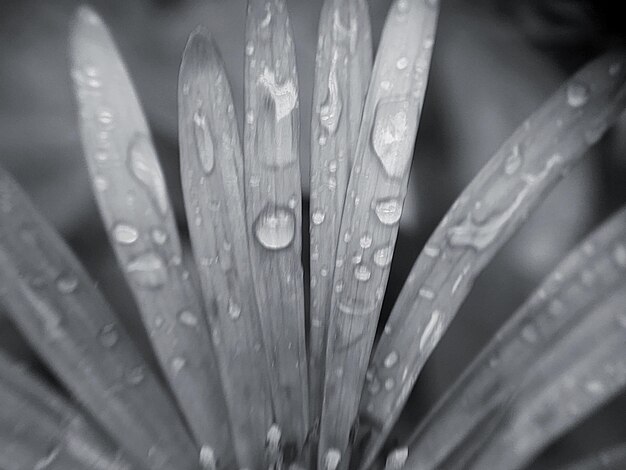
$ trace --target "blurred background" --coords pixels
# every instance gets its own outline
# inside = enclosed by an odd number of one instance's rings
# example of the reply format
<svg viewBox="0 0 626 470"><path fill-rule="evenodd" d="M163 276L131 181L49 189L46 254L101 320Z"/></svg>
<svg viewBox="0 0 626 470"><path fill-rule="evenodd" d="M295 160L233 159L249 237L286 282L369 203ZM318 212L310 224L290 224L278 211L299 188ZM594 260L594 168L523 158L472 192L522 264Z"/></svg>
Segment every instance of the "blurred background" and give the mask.
<svg viewBox="0 0 626 470"><path fill-rule="evenodd" d="M618 2L586 0L443 0L429 85L398 243L383 314L387 315L418 252L450 204L505 139L572 72L599 53L626 41ZM69 24L79 1L0 0L0 163L11 172L75 250L128 327L136 331L145 348L138 315L112 255L93 200L82 155L69 74L67 47ZM402 434L411 429L513 311L576 242L626 201L626 116L592 151L592 155L548 197L520 232L511 240L478 280L473 291L426 366L397 431ZM149 119L177 212L181 233L186 233L178 171L176 86L180 57L189 32L201 23L209 28L221 50L231 82L240 123L242 114L245 0L103 0L88 2L105 18L125 59ZM618 398L545 451L530 467L551 469L577 456L626 439L626 398ZM308 186L309 132L318 18L323 0L286 0L294 29L301 97L301 160L304 186ZM0 309L0 348L21 359L37 363L32 353ZM391 0L369 0L374 40L376 44Z"/></svg>

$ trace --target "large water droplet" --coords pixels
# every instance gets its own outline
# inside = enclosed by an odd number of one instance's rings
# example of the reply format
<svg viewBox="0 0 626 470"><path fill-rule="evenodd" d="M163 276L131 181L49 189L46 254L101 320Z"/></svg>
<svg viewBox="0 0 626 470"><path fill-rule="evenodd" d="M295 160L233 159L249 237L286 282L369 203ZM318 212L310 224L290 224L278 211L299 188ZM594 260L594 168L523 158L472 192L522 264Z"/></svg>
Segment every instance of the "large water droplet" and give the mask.
<svg viewBox="0 0 626 470"><path fill-rule="evenodd" d="M259 243L264 247L271 250L279 250L285 248L291 244L294 238L295 232L295 218L292 211L286 208L276 207L266 207L259 215L254 225L254 230L255 236Z"/></svg>
<svg viewBox="0 0 626 470"><path fill-rule="evenodd" d="M193 117L194 125L194 136L199 158L203 170L207 175L213 170L215 161L215 151L214 144L205 113L200 110L197 110Z"/></svg>
<svg viewBox="0 0 626 470"><path fill-rule="evenodd" d="M322 126L326 129L329 134L334 134L338 127L343 106L339 90L337 70L338 51L335 49L330 69L328 81L328 90L326 99L320 109L320 121Z"/></svg>
<svg viewBox="0 0 626 470"><path fill-rule="evenodd" d="M393 249L390 245L386 247L383 247L375 251L373 256L373 260L376 265L380 267L384 267L388 266L391 262L393 257Z"/></svg>
<svg viewBox="0 0 626 470"><path fill-rule="evenodd" d="M149 288L159 288L166 282L168 274L166 266L162 258L155 253L150 252L133 259L127 266L127 271L139 285Z"/></svg>
<svg viewBox="0 0 626 470"><path fill-rule="evenodd" d="M358 281L365 282L369 280L371 276L371 272L367 266L363 265L359 265L355 267L354 274L355 277Z"/></svg>
<svg viewBox="0 0 626 470"><path fill-rule="evenodd" d="M127 245L135 243L138 239L139 233L135 227L131 225L121 223L114 226L113 231L113 237L116 242L122 244Z"/></svg>
<svg viewBox="0 0 626 470"><path fill-rule="evenodd" d="M409 102L405 100L390 99L382 101L377 106L372 134L371 136L373 148L388 176L395 178L403 178L407 174L406 170L412 155L412 139L409 139Z"/></svg>
<svg viewBox="0 0 626 470"><path fill-rule="evenodd" d="M129 163L132 174L148 189L158 208L163 215L168 211L168 200L166 187L163 175L160 167L153 147L147 136L139 133L133 137L129 147Z"/></svg>
<svg viewBox="0 0 626 470"><path fill-rule="evenodd" d="M264 86L271 96L274 102L275 116L277 122L290 115L297 103L297 91L293 81L289 80L281 84L278 83L274 72L268 68L265 68L263 73L260 77L259 82Z"/></svg>
<svg viewBox="0 0 626 470"><path fill-rule="evenodd" d="M394 225L399 222L402 214L402 203L398 199L392 198L388 198L386 199L381 199L375 203L374 208L376 215L380 222L385 225Z"/></svg>
<svg viewBox="0 0 626 470"><path fill-rule="evenodd" d="M110 348L117 344L119 337L115 324L111 323L106 325L100 330L99 335L99 340L102 345L107 348Z"/></svg>
<svg viewBox="0 0 626 470"><path fill-rule="evenodd" d="M589 98L589 88L586 84L579 82L573 82L568 85L566 90L567 100L568 104L573 107L578 107L582 106L586 104Z"/></svg>

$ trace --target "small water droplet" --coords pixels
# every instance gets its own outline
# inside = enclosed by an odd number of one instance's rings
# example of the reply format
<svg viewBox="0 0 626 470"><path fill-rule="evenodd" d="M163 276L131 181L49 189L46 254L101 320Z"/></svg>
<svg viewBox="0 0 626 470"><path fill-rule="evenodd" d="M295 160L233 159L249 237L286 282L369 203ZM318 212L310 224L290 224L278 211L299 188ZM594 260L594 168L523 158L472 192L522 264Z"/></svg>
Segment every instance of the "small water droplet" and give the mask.
<svg viewBox="0 0 626 470"><path fill-rule="evenodd" d="M402 470L404 467L408 458L409 452L408 447L401 447L394 450L388 454L385 465L385 470Z"/></svg>
<svg viewBox="0 0 626 470"><path fill-rule="evenodd" d="M128 245L135 243L138 240L139 234L138 230L134 226L126 224L121 223L114 226L113 231L113 237L116 242L121 244Z"/></svg>
<svg viewBox="0 0 626 470"><path fill-rule="evenodd" d="M295 218L292 212L286 208L276 207L266 207L259 215L254 225L254 229L255 237L262 246L270 250L277 250L284 249L292 243L295 235Z"/></svg>
<svg viewBox="0 0 626 470"><path fill-rule="evenodd" d="M231 319L236 320L240 317L241 313L241 307L232 299L230 299L228 305L228 315L229 315Z"/></svg>
<svg viewBox="0 0 626 470"><path fill-rule="evenodd" d="M115 324L111 323L104 326L100 331L99 336L99 340L102 345L107 348L111 348L117 343L119 339L119 335L116 328Z"/></svg>
<svg viewBox="0 0 626 470"><path fill-rule="evenodd" d="M149 288L159 288L166 282L168 274L166 266L161 257L155 253L151 252L139 256L131 261L127 266L127 271L139 285Z"/></svg>
<svg viewBox="0 0 626 470"><path fill-rule="evenodd" d="M369 280L371 276L371 272L367 266L363 265L359 265L355 267L354 274L355 277L358 281L365 282Z"/></svg>
<svg viewBox="0 0 626 470"><path fill-rule="evenodd" d="M373 262L378 266L382 268L388 266L392 262L393 254L393 247L388 246L377 249L373 256Z"/></svg>
<svg viewBox="0 0 626 470"><path fill-rule="evenodd" d="M288 203L288 207L292 209L294 209L297 207L298 203L298 197L295 195L293 195L289 198Z"/></svg>
<svg viewBox="0 0 626 470"><path fill-rule="evenodd" d="M314 225L319 225L323 223L325 219L325 213L318 209L312 213L311 218Z"/></svg>
<svg viewBox="0 0 626 470"><path fill-rule="evenodd" d="M366 249L370 247L372 243L372 237L368 234L364 234L360 239L359 243L361 247L361 248Z"/></svg>
<svg viewBox="0 0 626 470"><path fill-rule="evenodd" d="M384 366L387 368L391 368L397 364L399 357L397 352L396 351L392 351L385 357L384 362Z"/></svg>
<svg viewBox="0 0 626 470"><path fill-rule="evenodd" d="M142 366L137 366L127 371L126 376L126 380L128 384L133 385L138 385L145 379L145 374L144 370Z"/></svg>
<svg viewBox="0 0 626 470"><path fill-rule="evenodd" d="M568 104L573 107L578 107L582 106L586 104L589 98L589 88L586 84L579 82L573 82L568 85L566 90L567 100Z"/></svg>
<svg viewBox="0 0 626 470"><path fill-rule="evenodd" d="M78 279L71 275L60 275L56 282L56 286L58 291L63 294L69 294L73 293L76 289L78 285Z"/></svg>
<svg viewBox="0 0 626 470"><path fill-rule="evenodd" d="M172 370L174 374L175 375L176 375L186 366L187 362L185 358L179 356L172 358L171 364Z"/></svg>
<svg viewBox="0 0 626 470"><path fill-rule="evenodd" d="M434 310L431 315L429 321L425 327L419 342L419 347L420 351L424 351L427 344L434 345L438 341L443 331L443 326L440 322L440 313L438 310Z"/></svg>
<svg viewBox="0 0 626 470"><path fill-rule="evenodd" d="M202 110L199 110L194 113L193 119L194 123L194 136L199 159L203 170L205 174L209 174L213 170L215 162L215 150L213 141L207 120L206 115Z"/></svg>
<svg viewBox="0 0 626 470"><path fill-rule="evenodd" d="M338 52L336 49L333 56L329 73L328 84L328 90L326 99L322 104L320 108L320 124L326 129L329 134L334 134L338 127L343 107L338 85L337 68Z"/></svg>
<svg viewBox="0 0 626 470"><path fill-rule="evenodd" d="M402 57L396 62L396 66L398 70L403 70L407 68L409 63L408 58L406 57Z"/></svg>
<svg viewBox="0 0 626 470"><path fill-rule="evenodd" d="M408 0L399 0L397 3L397 9L400 14L405 14L408 12L409 8L409 4Z"/></svg>
<svg viewBox="0 0 626 470"><path fill-rule="evenodd" d="M504 168L506 175L513 175L521 167L522 159L520 153L520 149L518 145L515 145L511 151L510 155L505 159Z"/></svg>
<svg viewBox="0 0 626 470"><path fill-rule="evenodd" d="M326 453L324 459L324 465L323 470L337 470L341 459L341 454L339 450L334 448L330 448Z"/></svg>
<svg viewBox="0 0 626 470"><path fill-rule="evenodd" d="M395 385L395 380L392 378L387 378L385 381L384 388L385 386L385 390L389 391L393 389Z"/></svg>
<svg viewBox="0 0 626 470"><path fill-rule="evenodd" d="M145 135L139 133L134 136L129 147L129 163L132 174L149 190L159 209L162 214L166 213L168 209L168 200L166 187L163 175L153 148L151 143Z"/></svg>
<svg viewBox="0 0 626 470"><path fill-rule="evenodd" d="M162 245L167 241L168 237L167 233L163 230L159 228L154 228L151 233L153 241L158 245Z"/></svg>
<svg viewBox="0 0 626 470"><path fill-rule="evenodd" d="M180 322L184 325L188 326L189 327L194 327L198 326L199 322L198 317L192 312L188 310L184 310L179 313L178 317Z"/></svg>
<svg viewBox="0 0 626 470"><path fill-rule="evenodd" d="M440 249L434 246L430 245L426 245L423 250L425 255L429 256L429 257L433 258L438 256L440 252Z"/></svg>
<svg viewBox="0 0 626 470"><path fill-rule="evenodd" d="M254 54L255 48L254 44L252 41L248 41L246 45L245 51L247 56L251 56Z"/></svg>
<svg viewBox="0 0 626 470"><path fill-rule="evenodd" d="M108 180L104 177L99 175L94 177L94 185L96 189L97 190L101 192L107 190L109 186Z"/></svg>
<svg viewBox="0 0 626 470"><path fill-rule="evenodd" d="M199 457L199 462L202 470L216 470L217 468L216 460L214 451L212 447L206 444L201 446Z"/></svg>
<svg viewBox="0 0 626 470"><path fill-rule="evenodd" d="M399 222L402 214L402 203L398 200L394 198L389 198L387 199L381 199L375 203L374 210L377 217L380 222L385 225L394 225Z"/></svg>

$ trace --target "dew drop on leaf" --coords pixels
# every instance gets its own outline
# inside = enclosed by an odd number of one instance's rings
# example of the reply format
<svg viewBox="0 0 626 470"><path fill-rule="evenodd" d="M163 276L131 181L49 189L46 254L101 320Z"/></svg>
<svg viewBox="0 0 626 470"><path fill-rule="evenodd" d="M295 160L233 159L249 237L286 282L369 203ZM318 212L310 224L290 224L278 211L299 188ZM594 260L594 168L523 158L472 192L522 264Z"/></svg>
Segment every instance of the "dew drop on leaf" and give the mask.
<svg viewBox="0 0 626 470"><path fill-rule="evenodd" d="M62 275L57 279L56 284L57 289L60 293L65 294L69 294L73 293L76 289L78 285L78 279L71 275Z"/></svg>
<svg viewBox="0 0 626 470"><path fill-rule="evenodd" d="M385 357L384 361L384 365L386 368L390 368L396 365L399 359L398 354L396 351L392 351Z"/></svg>
<svg viewBox="0 0 626 470"><path fill-rule="evenodd" d="M375 203L374 208L375 213L379 221L384 225L394 225L399 223L402 212L402 204L398 199L392 198L382 199Z"/></svg>
<svg viewBox="0 0 626 470"><path fill-rule="evenodd" d="M277 250L284 249L292 243L295 235L295 218L292 211L286 208L276 207L277 208L267 207L259 215L254 225L254 233L257 240L264 248L271 250Z"/></svg>
<svg viewBox="0 0 626 470"><path fill-rule="evenodd" d="M198 317L192 312L188 310L184 310L179 313L178 318L180 322L181 323L186 326L191 327L196 327L199 323Z"/></svg>
<svg viewBox="0 0 626 470"><path fill-rule="evenodd" d="M194 113L193 119L194 123L194 137L199 159L204 173L208 174L213 170L215 161L215 151L214 144L207 121L206 115L200 110L199 110Z"/></svg>
<svg viewBox="0 0 626 470"><path fill-rule="evenodd" d="M155 201L159 210L163 214L167 213L168 205L167 190L162 172L151 144L146 136L138 133L134 136L129 147L129 164L131 172L137 180L141 182L148 190L151 196Z"/></svg>
<svg viewBox="0 0 626 470"><path fill-rule="evenodd" d="M320 109L320 120L321 124L329 134L334 134L337 130L343 106L338 83L337 68L338 52L335 50L331 64L328 81L328 90L326 99Z"/></svg>
<svg viewBox="0 0 626 470"><path fill-rule="evenodd" d="M105 325L100 331L99 334L99 340L102 345L107 348L110 348L117 344L119 337L116 327L113 323Z"/></svg>
<svg viewBox="0 0 626 470"><path fill-rule="evenodd" d="M114 226L113 231L113 238L117 243L125 245L129 245L135 243L138 239L139 233L137 229L133 226L126 224L121 223Z"/></svg>
<svg viewBox="0 0 626 470"><path fill-rule="evenodd" d="M139 256L128 263L127 267L127 271L139 285L148 288L158 288L165 284L168 276L166 266L162 258L155 253L151 252Z"/></svg>
<svg viewBox="0 0 626 470"><path fill-rule="evenodd" d="M231 318L231 319L235 320L239 318L241 314L241 307L232 299L230 299L228 305L228 314Z"/></svg>
<svg viewBox="0 0 626 470"><path fill-rule="evenodd" d="M386 267L391 263L393 255L393 247L387 246L376 250L373 256L373 260L376 265L380 267Z"/></svg>
<svg viewBox="0 0 626 470"><path fill-rule="evenodd" d="M311 218L314 225L319 225L323 223L325 219L325 213L318 209L312 212Z"/></svg>
<svg viewBox="0 0 626 470"><path fill-rule="evenodd" d="M354 274L355 277L358 281L365 282L369 280L371 276L371 272L367 266L363 265L359 265L355 267Z"/></svg>
<svg viewBox="0 0 626 470"><path fill-rule="evenodd" d="M408 138L409 130L408 114L409 110L409 104L407 100L390 99L381 101L376 108L373 131L371 136L373 148L388 176L394 178L403 178L406 174L406 169L412 155L412 148L413 142Z"/></svg>
<svg viewBox="0 0 626 470"><path fill-rule="evenodd" d="M579 82L573 82L568 85L566 90L567 100L568 104L573 107L578 107L582 106L586 104L589 98L589 89L587 85L583 83Z"/></svg>

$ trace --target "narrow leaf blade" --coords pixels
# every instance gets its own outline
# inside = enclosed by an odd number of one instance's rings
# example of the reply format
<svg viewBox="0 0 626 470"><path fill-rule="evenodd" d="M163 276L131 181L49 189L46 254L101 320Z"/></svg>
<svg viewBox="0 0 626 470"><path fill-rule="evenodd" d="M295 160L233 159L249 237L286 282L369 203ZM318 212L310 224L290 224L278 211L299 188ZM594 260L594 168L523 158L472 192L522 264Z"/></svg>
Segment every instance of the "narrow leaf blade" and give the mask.
<svg viewBox="0 0 626 470"><path fill-rule="evenodd" d="M346 468L349 460L349 437L357 416L359 403L396 240L399 220L407 190L408 176L427 80L438 11L436 3L400 0L392 5L384 28L369 87L342 216L337 256L333 282L333 290L327 341L324 394L318 464L322 468L328 452L340 451L342 465Z"/></svg>
<svg viewBox="0 0 626 470"><path fill-rule="evenodd" d="M233 457L228 421L220 379L201 305L182 257L182 250L163 175L151 139L147 123L126 69L104 24L91 10L80 9L73 29L71 44L75 90L80 107L80 124L86 158L100 212L120 266L135 298L160 365L199 445L212 450L222 461L231 462Z"/></svg>
<svg viewBox="0 0 626 470"><path fill-rule="evenodd" d="M381 446L398 416L424 364L468 293L475 278L500 248L512 235L560 178L581 159L585 152L604 132L624 109L626 98L624 56L623 52L611 52L594 61L571 78L528 120L505 143L460 196L430 238L415 264L397 301L371 362L370 386L363 395L360 412L378 425L370 442L370 457ZM397 384L390 390L381 390L376 384L389 382ZM389 368L390 357L398 357Z"/></svg>

